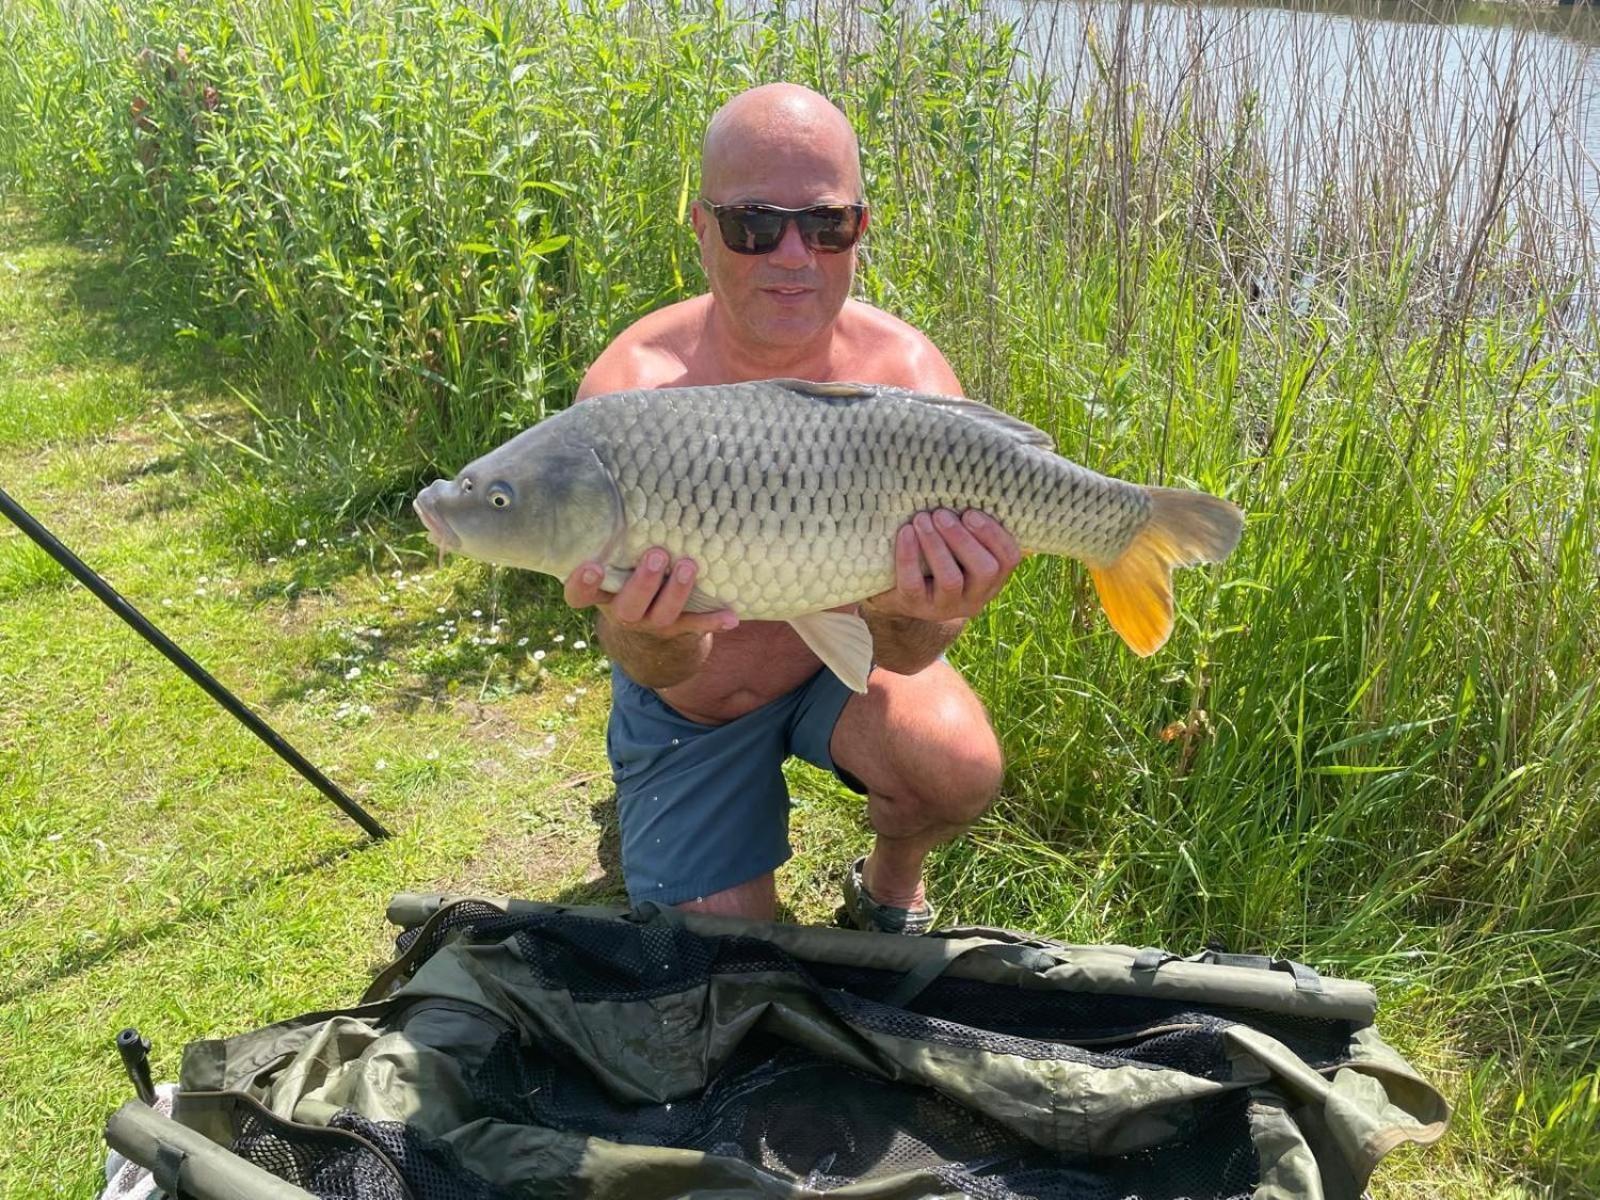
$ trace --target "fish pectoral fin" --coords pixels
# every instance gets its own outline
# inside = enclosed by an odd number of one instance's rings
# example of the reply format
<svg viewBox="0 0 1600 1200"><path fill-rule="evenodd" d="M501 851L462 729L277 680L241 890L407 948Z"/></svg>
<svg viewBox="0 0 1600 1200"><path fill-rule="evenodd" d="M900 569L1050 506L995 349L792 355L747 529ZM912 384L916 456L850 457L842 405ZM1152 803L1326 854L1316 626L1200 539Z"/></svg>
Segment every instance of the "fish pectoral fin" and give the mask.
<svg viewBox="0 0 1600 1200"><path fill-rule="evenodd" d="M692 591L685 603L683 612L702 613L719 611L729 606L696 587Z"/></svg>
<svg viewBox="0 0 1600 1200"><path fill-rule="evenodd" d="M873 660L873 641L869 627L860 616L841 612L823 611L789 619L788 623L794 628L806 644L836 676L854 692L865 694Z"/></svg>
<svg viewBox="0 0 1600 1200"><path fill-rule="evenodd" d="M683 611L693 613L715 612L724 609L727 605L696 587L685 602ZM603 590L613 593L620 591L634 573L634 568L621 568L614 566L608 566L601 584Z"/></svg>

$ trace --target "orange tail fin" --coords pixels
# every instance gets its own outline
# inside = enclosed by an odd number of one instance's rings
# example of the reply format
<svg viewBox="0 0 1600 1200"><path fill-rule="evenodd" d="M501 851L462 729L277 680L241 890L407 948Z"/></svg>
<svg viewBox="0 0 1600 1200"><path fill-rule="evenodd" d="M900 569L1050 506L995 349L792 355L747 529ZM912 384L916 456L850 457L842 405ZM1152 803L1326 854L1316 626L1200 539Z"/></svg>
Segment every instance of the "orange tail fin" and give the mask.
<svg viewBox="0 0 1600 1200"><path fill-rule="evenodd" d="M1180 489L1146 488L1153 506L1150 519L1113 563L1089 569L1108 620L1132 650L1143 658L1153 654L1167 642L1173 628L1172 569L1223 559L1233 550L1242 532L1243 514L1235 505L1205 493Z"/></svg>

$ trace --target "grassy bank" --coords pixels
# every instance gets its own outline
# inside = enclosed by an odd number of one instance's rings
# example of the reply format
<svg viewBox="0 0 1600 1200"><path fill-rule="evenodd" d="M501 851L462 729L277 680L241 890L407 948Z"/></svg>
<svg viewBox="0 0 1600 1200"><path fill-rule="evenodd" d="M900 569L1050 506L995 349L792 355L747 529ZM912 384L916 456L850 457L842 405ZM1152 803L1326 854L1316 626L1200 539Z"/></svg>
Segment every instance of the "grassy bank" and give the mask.
<svg viewBox="0 0 1600 1200"><path fill-rule="evenodd" d="M382 909L395 890L472 890L595 903L621 900L612 808L600 740L609 680L583 621L554 601L551 591L458 565L439 571L411 529L373 518L338 538L293 540L282 555L254 557L221 534L222 493L200 449L222 447L250 415L228 388L243 365L170 340L167 314L127 291L130 264L98 243L61 241L15 209L0 209L1 484L390 829L395 839L376 845L7 523L0 532L0 896L6 914L0 962L0 1197L92 1196L104 1153L102 1120L130 1093L110 1040L130 1022L153 1040L156 1078L174 1078L183 1044L353 1000L392 951ZM784 904L791 919L822 920L831 911L837 866L866 844L855 804L811 774L797 775L800 858L785 879ZM202 430L199 443L174 439L174 416Z"/></svg>
<svg viewBox="0 0 1600 1200"><path fill-rule="evenodd" d="M192 617L228 655L259 662L262 643L212 630L308 592L341 606L399 604L413 633L396 671L465 688L522 743L542 720L464 636L452 661L431 645L429 609L486 605L470 566L434 575L400 506L414 485L566 402L586 363L629 320L700 285L682 215L704 117L747 80L794 77L836 94L861 129L874 217L861 293L929 330L971 391L1043 424L1073 458L1137 481L1194 483L1231 496L1251 513L1243 545L1224 569L1183 579L1180 630L1161 657L1137 663L1116 646L1075 566L1031 561L955 654L991 706L1012 764L1005 799L970 839L939 856L934 883L948 913L1089 939L1279 951L1379 984L1397 1042L1449 1085L1461 1113L1452 1143L1400 1167L1389 1186L1422 1194L1567 1193L1597 1186L1597 1075L1600 777L1597 641L1592 221L1569 152L1538 133L1572 115L1582 85L1505 32L1462 83L1438 68L1449 32L1420 22L1345 63L1341 105L1262 109L1269 65L1330 54L1316 29L1287 23L1276 41L1200 9L1105 8L1093 26L1002 28L980 7L850 6L820 26L783 7L750 21L709 6L545 6L534 2L465 9L439 3L233 7L12 5L0 21L0 170L73 229L117 232L168 346L223 368L203 405L133 401L121 386L0 420L16 465L127 418L171 436L197 501L160 511L234 564L240 604ZM409 715L350 643L305 647L334 685L318 703L351 706L364 736L414 744ZM371 885L448 869L459 794L427 780L386 797L388 819L412 822L414 853ZM34 678L53 637L48 567L10 549L7 621L19 612L13 678ZM27 904L111 885L56 857L37 814L6 834ZM58 793L99 811L109 783L64 786L39 748L9 766L33 814ZM173 535L115 527L105 552L143 572L170 558ZM75 719L24 690L5 720L38 731ZM505 582L549 629L582 630L531 582ZM192 770L165 783L170 803L216 785L197 746ZM179 873L211 838L202 825L153 870ZM30 946L61 944L62 912L44 905ZM244 1015L203 995L188 1001L195 1024ZM138 965L77 949L102 967L99 984ZM532 806L554 779L523 776L516 793ZM1156 10L1186 54L1150 36ZM32 374L9 395L47 395ZM1473 87L1461 123L1448 96ZM851 825L816 832L825 852ZM250 877L223 855L217 878ZM281 683L289 715L306 696Z"/></svg>

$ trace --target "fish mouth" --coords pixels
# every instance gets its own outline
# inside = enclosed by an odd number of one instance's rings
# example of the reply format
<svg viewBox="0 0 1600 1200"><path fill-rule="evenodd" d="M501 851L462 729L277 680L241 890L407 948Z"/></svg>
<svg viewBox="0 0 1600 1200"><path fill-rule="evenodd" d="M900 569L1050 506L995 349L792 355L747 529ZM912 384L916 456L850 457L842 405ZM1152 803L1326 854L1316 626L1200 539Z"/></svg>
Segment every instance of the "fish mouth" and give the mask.
<svg viewBox="0 0 1600 1200"><path fill-rule="evenodd" d="M435 510L429 493L434 485L429 486L413 500L413 507L426 529L429 539L439 550L442 558L443 553L459 549L461 542L460 538L441 515Z"/></svg>

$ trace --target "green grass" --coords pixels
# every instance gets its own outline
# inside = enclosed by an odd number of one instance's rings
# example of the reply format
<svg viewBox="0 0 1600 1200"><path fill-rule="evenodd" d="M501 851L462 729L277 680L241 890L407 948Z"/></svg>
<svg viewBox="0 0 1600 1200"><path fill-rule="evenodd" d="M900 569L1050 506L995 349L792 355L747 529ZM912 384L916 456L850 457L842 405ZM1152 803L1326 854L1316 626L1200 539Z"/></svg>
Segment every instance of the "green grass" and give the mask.
<svg viewBox="0 0 1600 1200"><path fill-rule="evenodd" d="M21 802L0 828L0 896L18 916L4 961L25 984L3 1016L25 1054L3 1065L0 1168L35 1187L65 1160L87 1186L93 1137L52 1118L47 1083L70 1075L80 1110L119 1092L109 1061L40 1036L60 1014L159 991L161 1045L354 994L384 891L456 878L544 897L581 884L597 834L589 803L554 785L595 769L605 681L597 673L570 720L563 687L483 638L471 610L507 614L518 637L584 636L546 582L431 567L403 504L414 485L566 401L586 364L631 319L700 286L681 215L700 127L718 100L750 80L795 77L837 94L861 131L874 219L860 292L929 330L972 392L1029 417L1094 468L1146 482L1190 483L1231 496L1250 512L1244 543L1224 568L1181 577L1177 636L1147 663L1118 648L1075 565L1033 560L953 653L991 708L1011 763L1004 799L969 838L936 856L932 884L947 918L1021 926L1078 939L1281 952L1379 985L1384 1033L1448 1090L1458 1115L1448 1142L1385 1166L1379 1196L1557 1196L1600 1191L1600 969L1597 525L1600 431L1589 249L1572 234L1584 169L1535 132L1574 117L1584 81L1531 50L1478 65L1472 111L1495 136L1474 142L1431 103L1459 81L1422 73L1450 31L1420 20L1384 53L1351 62L1347 103L1299 112L1276 134L1257 119L1251 71L1314 48L1315 32L1263 44L1225 14L1205 29L1211 59L1245 65L1227 82L1166 74L1110 9L1092 38L1063 46L1055 85L982 6L843 5L851 42L783 7L752 23L715 6L365 5L73 7L32 0L0 15L0 172L79 234L122 233L115 256L14 225L0 270L0 474L327 767L405 832L395 845L357 851L348 826L18 539L0 539L0 759ZM829 875L864 836L850 801L798 770L800 859L783 883L796 916L825 912ZM274 947L315 938L312 915L346 932L292 979L274 978ZM1431 136L1424 156L1382 138L1413 120ZM112 1016L71 1026L84 1045L105 1045Z"/></svg>
<svg viewBox="0 0 1600 1200"><path fill-rule="evenodd" d="M4 383L24 395L59 381L73 394L118 396L71 427L17 425L0 444L0 481L31 511L397 835L369 845L352 824L8 524L0 532L0 897L7 915L0 964L0 1195L92 1195L103 1152L99 1127L128 1091L110 1040L128 1023L152 1037L156 1076L171 1077L186 1042L353 1000L389 949L382 907L395 891L445 889L602 901L622 895L607 831L614 819L599 740L609 685L584 619L563 609L549 590L459 564L435 570L415 529L383 524L266 559L242 556L222 534L226 497L194 452L171 438L172 415L239 415L226 384L238 365L150 335L152 322L98 284L127 266L99 250L49 238L14 208L0 215L0 270L10 282L0 294L0 326L19 331ZM812 850L784 889L793 912L817 920L827 907L827 875L865 836L832 789L814 786L799 802Z"/></svg>

